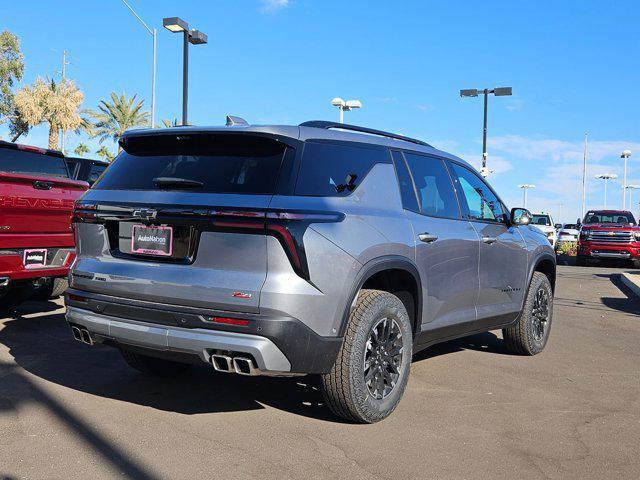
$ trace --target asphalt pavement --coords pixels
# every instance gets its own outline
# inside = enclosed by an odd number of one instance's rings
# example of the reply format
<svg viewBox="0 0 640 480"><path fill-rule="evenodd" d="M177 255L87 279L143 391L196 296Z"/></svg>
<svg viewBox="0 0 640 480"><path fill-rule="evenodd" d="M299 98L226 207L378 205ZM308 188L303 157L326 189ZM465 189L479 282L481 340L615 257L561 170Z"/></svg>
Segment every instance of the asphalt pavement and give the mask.
<svg viewBox="0 0 640 480"><path fill-rule="evenodd" d="M341 422L326 410L312 378L252 378L217 373L203 365L176 379L150 378L128 368L114 349L87 346L73 340L64 321L62 301L24 304L13 316L0 319L0 478L59 479L114 478L166 479L374 479L527 479L531 478L640 479L640 301L619 281L620 268L559 266L552 335L545 351L536 357L513 356L505 352L499 332L486 333L436 346L416 356L405 396L393 416L375 425L355 425Z"/></svg>

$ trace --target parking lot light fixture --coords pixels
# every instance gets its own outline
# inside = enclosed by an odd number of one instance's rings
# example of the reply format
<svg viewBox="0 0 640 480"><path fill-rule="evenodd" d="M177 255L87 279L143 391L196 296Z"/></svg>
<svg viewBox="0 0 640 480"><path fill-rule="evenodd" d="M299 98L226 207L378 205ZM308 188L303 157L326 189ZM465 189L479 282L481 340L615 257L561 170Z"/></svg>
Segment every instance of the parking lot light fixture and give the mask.
<svg viewBox="0 0 640 480"><path fill-rule="evenodd" d="M362 108L362 104L360 100L350 100L346 101L339 97L335 98L331 100L331 105L338 107L340 114L340 123L344 123L344 111L350 111L350 110Z"/></svg>
<svg viewBox="0 0 640 480"><path fill-rule="evenodd" d="M163 26L173 33L183 33L183 88L182 125L185 126L188 124L187 116L188 94L188 49L189 43L196 45L205 44L209 41L207 35L198 30L189 30L189 26L187 22L177 17L169 17L163 19Z"/></svg>
<svg viewBox="0 0 640 480"><path fill-rule="evenodd" d="M487 121L488 99L488 94L494 94L494 96L512 96L512 87L497 87L493 89L484 89L480 90L476 89L464 89L460 90L460 97L477 97L481 92L484 97L484 113L483 136L482 166L480 172L483 177L488 177L489 173L487 166Z"/></svg>
<svg viewBox="0 0 640 480"><path fill-rule="evenodd" d="M628 159L631 155L631 151L627 149L623 151L620 157L624 160L624 164L623 183L622 187L623 193L623 204L622 209L626 211L626 201L627 179L627 167Z"/></svg>
<svg viewBox="0 0 640 480"><path fill-rule="evenodd" d="M634 189L640 189L640 185L638 184L629 184L631 185L627 185L626 188L629 192L629 207L630 209L633 208L632 197L632 193Z"/></svg>
<svg viewBox="0 0 640 480"><path fill-rule="evenodd" d="M607 207L607 188L608 180L614 179L618 179L618 175L610 173L606 173L604 174L600 174L595 176L596 179L600 179L604 180L604 209L608 208Z"/></svg>
<svg viewBox="0 0 640 480"><path fill-rule="evenodd" d="M523 207L527 209L527 191L530 189L536 188L537 187L533 184L521 184L517 186L523 190Z"/></svg>

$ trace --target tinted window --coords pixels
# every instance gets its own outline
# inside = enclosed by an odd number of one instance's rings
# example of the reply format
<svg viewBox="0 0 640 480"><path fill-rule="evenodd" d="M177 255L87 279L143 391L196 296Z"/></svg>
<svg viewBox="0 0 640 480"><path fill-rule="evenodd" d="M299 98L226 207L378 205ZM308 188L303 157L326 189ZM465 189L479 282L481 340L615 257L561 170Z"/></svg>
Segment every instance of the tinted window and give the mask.
<svg viewBox="0 0 640 480"><path fill-rule="evenodd" d="M372 167L377 163L390 163L389 152L382 148L370 148L333 144L306 142L295 191L296 195L327 196L344 196L350 194L362 181Z"/></svg>
<svg viewBox="0 0 640 480"><path fill-rule="evenodd" d="M584 224L602 223L615 224L628 224L635 225L635 220L632 214L628 212L615 212L591 211L586 214Z"/></svg>
<svg viewBox="0 0 640 480"><path fill-rule="evenodd" d="M229 135L194 135L168 136L155 135L150 137L128 138L125 151L121 152L93 188L102 189L153 190L158 188L156 178L172 178L190 181L201 182L202 186L189 186L188 191L214 193L273 194L284 152L286 147L281 143L266 138ZM162 189L183 189L188 187L163 184Z"/></svg>
<svg viewBox="0 0 640 480"><path fill-rule="evenodd" d="M87 181L91 183L95 182L104 171L107 167L104 165L92 165L89 174Z"/></svg>
<svg viewBox="0 0 640 480"><path fill-rule="evenodd" d="M452 167L453 171L457 177L458 189L460 200L468 213L470 219L487 221L500 222L504 220L504 212L501 203L488 186L480 177L468 169L452 162Z"/></svg>
<svg viewBox="0 0 640 480"><path fill-rule="evenodd" d="M400 152L393 151L392 156L395 168L397 173L399 184L403 207L406 209L417 212L420 212L418 205L416 194L412 180L403 156Z"/></svg>
<svg viewBox="0 0 640 480"><path fill-rule="evenodd" d="M0 148L0 171L12 173L20 173L38 176L51 177L60 177L69 178L68 172L64 158L21 150L16 150L9 148Z"/></svg>
<svg viewBox="0 0 640 480"><path fill-rule="evenodd" d="M444 163L441 159L408 153L404 154L413 178L421 211L423 214L442 217L457 218L459 215L459 209L451 180Z"/></svg>

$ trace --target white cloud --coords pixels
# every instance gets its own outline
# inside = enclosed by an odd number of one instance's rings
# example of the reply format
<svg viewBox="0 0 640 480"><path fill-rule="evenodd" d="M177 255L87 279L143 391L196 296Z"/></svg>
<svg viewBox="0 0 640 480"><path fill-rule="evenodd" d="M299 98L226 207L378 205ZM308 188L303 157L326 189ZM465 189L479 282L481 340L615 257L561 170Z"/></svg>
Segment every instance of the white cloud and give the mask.
<svg viewBox="0 0 640 480"><path fill-rule="evenodd" d="M289 6L291 0L261 0L263 7L263 11L268 12L274 12L280 10Z"/></svg>

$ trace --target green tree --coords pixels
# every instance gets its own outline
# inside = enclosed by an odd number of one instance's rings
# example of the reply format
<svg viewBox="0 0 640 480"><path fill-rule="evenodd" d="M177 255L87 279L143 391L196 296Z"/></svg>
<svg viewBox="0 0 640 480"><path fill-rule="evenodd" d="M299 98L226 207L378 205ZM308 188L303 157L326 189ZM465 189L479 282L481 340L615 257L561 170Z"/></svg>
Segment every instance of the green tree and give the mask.
<svg viewBox="0 0 640 480"><path fill-rule="evenodd" d="M59 130L65 131L79 129L83 123L80 114L80 109L84 96L82 92L76 87L73 81L63 80L57 83L53 80L44 80L38 77L33 85L24 87L15 94L15 105L21 121L30 127L44 123L49 123L49 134L48 147L52 149L58 149L58 136Z"/></svg>
<svg viewBox="0 0 640 480"><path fill-rule="evenodd" d="M12 88L15 82L22 80L24 69L23 55L21 53L18 37L7 30L0 32L0 123L3 123L7 117L13 117L14 111L13 95Z"/></svg>
<svg viewBox="0 0 640 480"><path fill-rule="evenodd" d="M101 146L95 153L102 159L107 161L110 162L114 159L114 155L104 146Z"/></svg>
<svg viewBox="0 0 640 480"><path fill-rule="evenodd" d="M86 154L90 152L90 150L87 145L83 143L79 143L73 152L80 157L82 157Z"/></svg>
<svg viewBox="0 0 640 480"><path fill-rule="evenodd" d="M149 126L149 112L142 109L145 100L136 101L137 94L129 98L123 93L119 96L113 91L110 96L110 100L102 100L98 107L98 111L90 112L89 115L93 120L94 136L100 137L100 143L108 139L118 140L126 130L138 126Z"/></svg>

